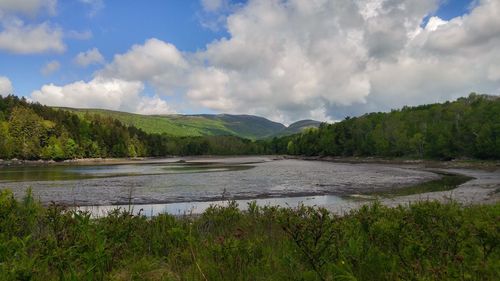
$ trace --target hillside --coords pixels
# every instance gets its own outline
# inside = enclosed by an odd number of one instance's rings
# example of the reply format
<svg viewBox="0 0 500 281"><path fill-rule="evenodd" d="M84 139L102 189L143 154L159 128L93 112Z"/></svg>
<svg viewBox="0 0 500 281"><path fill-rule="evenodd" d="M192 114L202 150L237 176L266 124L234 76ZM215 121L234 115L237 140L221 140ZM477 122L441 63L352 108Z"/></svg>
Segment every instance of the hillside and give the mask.
<svg viewBox="0 0 500 281"><path fill-rule="evenodd" d="M172 155L227 155L262 154L267 152L262 144L232 135L226 126L238 127L237 121L223 123L219 120L212 120L201 116L187 117L177 116L173 120L155 116L149 118L116 112L107 115L76 113L66 110L60 110L27 101L14 96L0 97L0 165L3 160L14 159L43 160L59 160L79 158L135 157L154 157ZM218 133L222 135L210 136L173 137L168 135L150 134L134 126L124 124L111 116L119 116L122 120L145 121L141 124L155 126L155 120L161 120L163 125L183 132L190 128L192 132L209 124L213 134ZM244 132L245 126L239 130ZM183 122L191 126L184 126Z"/></svg>
<svg viewBox="0 0 500 281"><path fill-rule="evenodd" d="M321 123L321 122L313 120L302 120L291 124L279 133L278 132L277 136L284 136L291 135L303 132L304 130L312 128L318 128Z"/></svg>
<svg viewBox="0 0 500 281"><path fill-rule="evenodd" d="M310 120L305 120L297 122L287 128L283 124L271 121L265 118L251 115L211 114L189 115L144 115L100 109L88 109L60 108L72 112L82 117L86 114L98 114L102 116L107 116L118 120L127 125L136 127L148 133L152 133L165 134L178 137L193 136L206 136L231 135L249 139L261 139L278 135L283 136L300 132L302 128L313 126L318 127L321 122Z"/></svg>

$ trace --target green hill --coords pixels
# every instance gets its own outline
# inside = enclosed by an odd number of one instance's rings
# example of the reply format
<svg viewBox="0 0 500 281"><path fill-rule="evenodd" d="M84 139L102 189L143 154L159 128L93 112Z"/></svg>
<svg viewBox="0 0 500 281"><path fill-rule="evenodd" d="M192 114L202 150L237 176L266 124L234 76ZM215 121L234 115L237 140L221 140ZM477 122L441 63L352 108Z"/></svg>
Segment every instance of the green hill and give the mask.
<svg viewBox="0 0 500 281"><path fill-rule="evenodd" d="M306 125L318 127L321 122L309 120L305 120L294 123L288 128L282 124L271 121L265 118L251 115L211 114L189 115L144 115L100 109L88 109L60 108L77 114L83 116L86 114L98 114L116 119L127 125L133 126L143 130L148 133L153 133L166 134L174 136L201 136L224 135L232 135L249 139L261 139L277 135L283 136L300 132Z"/></svg>
<svg viewBox="0 0 500 281"><path fill-rule="evenodd" d="M313 120L302 120L291 124L286 128L275 135L278 136L284 136L291 135L303 132L304 130L312 128L318 128L321 123L321 122Z"/></svg>

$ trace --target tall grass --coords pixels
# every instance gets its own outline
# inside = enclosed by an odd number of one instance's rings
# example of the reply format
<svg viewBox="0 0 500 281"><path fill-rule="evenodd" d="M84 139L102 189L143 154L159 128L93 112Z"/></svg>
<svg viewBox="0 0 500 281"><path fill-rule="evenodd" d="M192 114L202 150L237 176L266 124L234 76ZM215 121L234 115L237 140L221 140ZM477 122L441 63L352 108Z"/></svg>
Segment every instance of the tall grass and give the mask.
<svg viewBox="0 0 500 281"><path fill-rule="evenodd" d="M200 216L174 217L166 214L148 218L116 210L102 218L94 219L86 212L68 210L55 204L43 208L29 193L18 202L9 191L1 191L0 196L0 280L497 280L500 275L500 205L464 207L454 203L444 204L433 202L416 203L406 207L388 208L376 203L342 216L336 216L323 209L304 207L294 208L260 207L252 202L246 212L240 211L234 201L226 207L213 206Z"/></svg>

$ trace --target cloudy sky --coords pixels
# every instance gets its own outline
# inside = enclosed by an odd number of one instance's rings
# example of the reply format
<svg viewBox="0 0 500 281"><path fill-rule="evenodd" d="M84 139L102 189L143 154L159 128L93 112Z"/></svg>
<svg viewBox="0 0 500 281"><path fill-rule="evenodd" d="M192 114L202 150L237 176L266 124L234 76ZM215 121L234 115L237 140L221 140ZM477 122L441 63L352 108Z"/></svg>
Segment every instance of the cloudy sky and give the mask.
<svg viewBox="0 0 500 281"><path fill-rule="evenodd" d="M0 96L12 93L46 105L101 108L149 114L180 113L222 113L255 114L286 123L301 119L336 120L373 111L384 111L401 106L437 102L468 95L471 91L500 95L500 0L233 0L153 0L145 1L123 0L0 0Z"/></svg>

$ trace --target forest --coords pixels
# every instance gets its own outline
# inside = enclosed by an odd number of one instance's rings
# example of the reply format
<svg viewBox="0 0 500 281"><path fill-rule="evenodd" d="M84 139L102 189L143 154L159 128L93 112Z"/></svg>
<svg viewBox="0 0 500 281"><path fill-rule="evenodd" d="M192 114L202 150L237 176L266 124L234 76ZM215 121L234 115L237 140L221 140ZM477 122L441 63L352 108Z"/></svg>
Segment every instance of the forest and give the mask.
<svg viewBox="0 0 500 281"><path fill-rule="evenodd" d="M492 96L471 93L468 97L440 104L432 104L413 107L406 107L386 113L371 113L355 118L346 117L343 121L331 124L324 123L317 129L311 129L301 134L271 140L271 147L274 153L283 154L317 156L329 156L400 157L424 159L450 160L455 158L500 159L500 98Z"/></svg>
<svg viewBox="0 0 500 281"><path fill-rule="evenodd" d="M500 159L500 98L472 93L468 97L460 98L456 101L412 107L406 107L386 113L370 113L331 124L322 123L319 128L312 128L294 135L254 141L230 135L224 136L177 137L166 134L149 134L133 126L127 126L115 119L95 114L78 115L67 111L29 102L22 98L11 96L0 98L0 159L59 160L80 158L133 157L157 157L175 155L226 155L281 154L315 156L331 156L394 157L447 160L458 158L489 159Z"/></svg>
<svg viewBox="0 0 500 281"><path fill-rule="evenodd" d="M24 99L13 96L0 98L0 159L59 160L80 158L133 157L179 155L196 155L211 154L215 155L238 154L256 154L263 153L262 146L249 140L234 136L177 137L173 137L166 134L148 134L143 131L132 126L127 126L115 119L95 114L86 114L82 117L64 110L56 109L36 103L29 103Z"/></svg>

